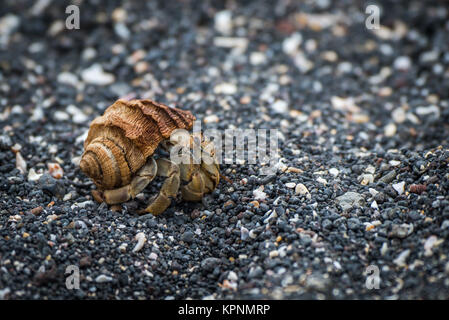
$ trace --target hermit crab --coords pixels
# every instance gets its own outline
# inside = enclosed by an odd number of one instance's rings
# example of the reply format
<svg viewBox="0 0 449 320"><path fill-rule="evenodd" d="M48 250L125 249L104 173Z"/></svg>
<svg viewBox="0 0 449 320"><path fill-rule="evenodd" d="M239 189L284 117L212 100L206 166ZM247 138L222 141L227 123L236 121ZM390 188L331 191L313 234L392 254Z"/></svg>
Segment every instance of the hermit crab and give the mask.
<svg viewBox="0 0 449 320"><path fill-rule="evenodd" d="M144 190L149 183L157 176L166 177L159 193L141 213L150 213L157 215L165 211L177 195L179 188L184 201L198 201L202 199L203 195L214 190L219 182L220 175L218 162L216 158L214 145L200 133L191 133L190 131L196 118L188 111L175 108L147 99L143 100L128 100L119 99L105 110L103 115L93 120L90 126L87 138L84 143L84 151L80 163L81 170L94 181L103 200L108 204L117 204L125 202L135 197ZM159 147L172 154L179 155L183 152L183 157L176 157L184 161L174 161L165 157L155 158L155 151ZM195 157L192 151L195 146L200 150L201 158Z"/></svg>

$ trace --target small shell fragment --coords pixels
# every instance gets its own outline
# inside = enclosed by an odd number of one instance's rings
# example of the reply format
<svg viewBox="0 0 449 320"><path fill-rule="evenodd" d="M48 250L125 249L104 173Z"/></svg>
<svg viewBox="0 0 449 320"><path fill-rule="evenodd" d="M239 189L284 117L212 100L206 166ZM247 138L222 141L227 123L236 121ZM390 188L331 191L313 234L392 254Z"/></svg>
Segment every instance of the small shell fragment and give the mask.
<svg viewBox="0 0 449 320"><path fill-rule="evenodd" d="M135 238L137 241L137 243L133 249L132 252L137 252L142 249L146 241L146 237L144 233L142 232L140 232L136 234Z"/></svg>
<svg viewBox="0 0 449 320"><path fill-rule="evenodd" d="M19 152L22 148L23 147L19 144L18 143L14 144L11 148L11 150L15 153Z"/></svg>
<svg viewBox="0 0 449 320"><path fill-rule="evenodd" d="M48 168L50 175L57 179L59 179L63 177L63 170L61 166L57 163L48 163Z"/></svg>
<svg viewBox="0 0 449 320"><path fill-rule="evenodd" d="M219 120L218 116L214 115L209 115L204 118L204 123L215 123L219 122Z"/></svg>
<svg viewBox="0 0 449 320"><path fill-rule="evenodd" d="M254 190L253 191L253 195L255 200L265 200L266 198L266 193L262 191L264 190L263 186L260 186L258 189Z"/></svg>
<svg viewBox="0 0 449 320"><path fill-rule="evenodd" d="M42 175L43 174L39 174L35 172L34 168L31 168L28 173L28 181L35 181L39 180L39 179Z"/></svg>
<svg viewBox="0 0 449 320"><path fill-rule="evenodd" d="M399 195L403 194L405 189L405 182L403 181L392 185L392 187L396 190Z"/></svg>
<svg viewBox="0 0 449 320"><path fill-rule="evenodd" d="M430 256L433 254L432 249L444 242L444 239L438 239L435 235L431 235L433 236L428 237L424 244L424 251L425 249L424 255L426 256Z"/></svg>
<svg viewBox="0 0 449 320"><path fill-rule="evenodd" d="M27 164L25 160L20 153L21 152L16 152L16 168L23 174L25 174L27 171Z"/></svg>
<svg viewBox="0 0 449 320"><path fill-rule="evenodd" d="M421 194L422 192L426 191L426 185L422 184L413 184L411 185L410 185L409 189L411 193Z"/></svg>
<svg viewBox="0 0 449 320"><path fill-rule="evenodd" d="M300 183L296 185L295 192L297 194L304 195L309 193L308 189L307 188L304 184Z"/></svg>

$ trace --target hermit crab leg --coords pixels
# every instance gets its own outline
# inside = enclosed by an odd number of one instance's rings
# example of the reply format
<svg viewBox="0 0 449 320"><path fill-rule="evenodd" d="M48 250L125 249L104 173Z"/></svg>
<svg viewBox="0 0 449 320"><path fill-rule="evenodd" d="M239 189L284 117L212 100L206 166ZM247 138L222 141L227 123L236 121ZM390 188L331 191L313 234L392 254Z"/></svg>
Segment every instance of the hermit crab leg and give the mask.
<svg viewBox="0 0 449 320"><path fill-rule="evenodd" d="M189 183L181 187L182 198L187 201L200 201L204 194L212 191L218 183L219 179L219 171L217 162L214 156L203 149L203 145L200 145L201 149L203 161L199 164L194 163L194 157L190 152L188 163L179 163L180 171L181 180Z"/></svg>
<svg viewBox="0 0 449 320"><path fill-rule="evenodd" d="M202 172L205 176L206 186L206 193L211 191L215 189L219 182L220 177L220 173L218 164L215 158L208 156L211 161L203 161L201 164L201 168ZM204 160L204 156L203 154L203 158Z"/></svg>
<svg viewBox="0 0 449 320"><path fill-rule="evenodd" d="M167 159L162 158L157 160L157 175L160 176L167 177L163 184L159 193L149 206L143 211L146 212L151 213L154 215L158 215L166 210L171 203L171 198L176 197L180 184L180 171L178 166L174 163Z"/></svg>
<svg viewBox="0 0 449 320"><path fill-rule="evenodd" d="M187 171L192 169L196 169L195 172L191 173L187 179L182 179L184 180L191 181L186 185L181 187L182 198L187 201L197 201L201 200L205 191L205 187L206 183L205 182L206 178L203 172L201 171L199 166L195 167L191 166L190 168L185 168L189 165L184 164L180 165L185 169L181 169Z"/></svg>
<svg viewBox="0 0 449 320"><path fill-rule="evenodd" d="M131 183L127 185L120 188L108 190L104 191L103 193L106 203L111 204L116 204L128 201L129 199L133 198L143 190L155 177L158 171L158 167L156 162L151 156L147 162L136 174L136 176L132 179Z"/></svg>

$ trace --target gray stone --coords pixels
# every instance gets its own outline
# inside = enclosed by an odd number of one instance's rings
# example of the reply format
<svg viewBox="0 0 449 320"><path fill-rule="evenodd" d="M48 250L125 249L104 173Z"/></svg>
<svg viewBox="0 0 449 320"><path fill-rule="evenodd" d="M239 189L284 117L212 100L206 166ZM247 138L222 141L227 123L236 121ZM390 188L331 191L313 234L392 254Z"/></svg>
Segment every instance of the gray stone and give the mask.
<svg viewBox="0 0 449 320"><path fill-rule="evenodd" d="M355 192L346 192L345 194L336 198L337 204L339 204L341 207L343 211L348 211L353 208L356 207L360 207L364 205L364 200L363 196Z"/></svg>

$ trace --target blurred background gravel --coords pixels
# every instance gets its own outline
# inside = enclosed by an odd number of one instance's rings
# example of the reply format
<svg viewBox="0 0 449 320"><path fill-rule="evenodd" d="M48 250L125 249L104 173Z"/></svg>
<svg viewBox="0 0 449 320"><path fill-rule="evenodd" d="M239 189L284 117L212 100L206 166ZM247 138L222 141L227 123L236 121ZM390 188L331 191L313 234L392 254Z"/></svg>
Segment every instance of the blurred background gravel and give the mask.
<svg viewBox="0 0 449 320"><path fill-rule="evenodd" d="M449 172L449 6L447 1L186 1L5 1L0 8L0 299L187 299L259 298L278 299L449 299ZM89 123L118 98L148 98L193 111L205 129L254 128L278 129L280 159L274 176L262 176L259 164L222 165L222 171L232 182L221 181L219 188L200 203L175 202L161 217L139 216L135 213L158 188L156 182L143 197L125 204L120 212L92 201L93 183L79 171L78 164ZM367 4L380 6L380 30L368 30L365 26ZM72 3L80 8L80 29L66 30L66 7ZM80 268L80 289L67 290L65 270L70 264ZM366 285L366 267L379 268L380 289L369 289ZM147 238L142 248L133 252L138 232Z"/></svg>

